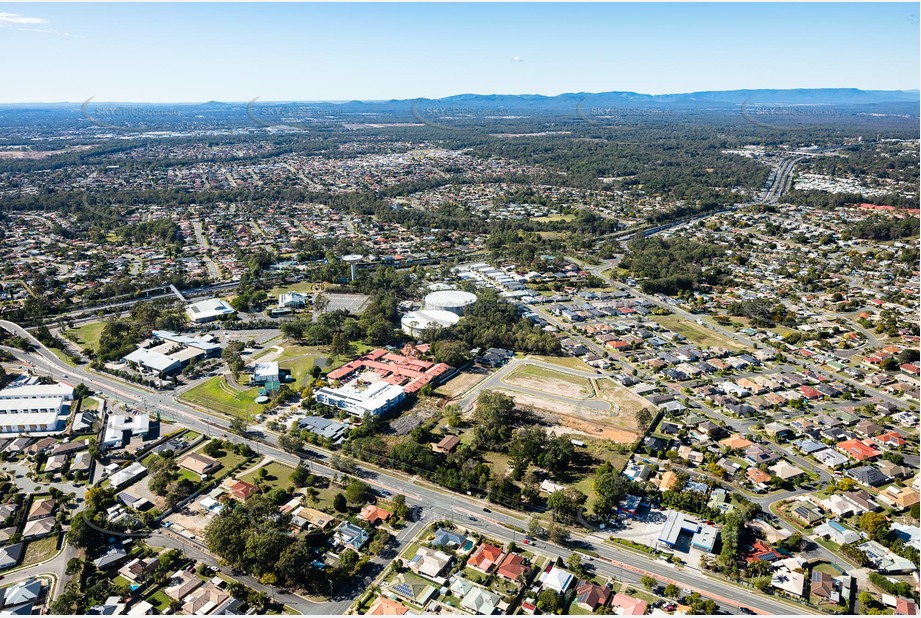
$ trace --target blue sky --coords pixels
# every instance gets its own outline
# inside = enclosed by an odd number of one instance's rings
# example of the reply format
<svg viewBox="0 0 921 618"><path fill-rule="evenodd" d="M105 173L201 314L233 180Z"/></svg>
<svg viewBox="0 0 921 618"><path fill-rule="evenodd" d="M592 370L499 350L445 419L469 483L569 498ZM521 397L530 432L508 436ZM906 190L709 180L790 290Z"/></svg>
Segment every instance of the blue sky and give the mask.
<svg viewBox="0 0 921 618"><path fill-rule="evenodd" d="M623 90L653 94L746 88L854 87L864 89L918 89L920 69L918 3L614 4L44 4L0 3L0 102L115 101L158 102L324 100L438 97L461 93L553 94Z"/></svg>

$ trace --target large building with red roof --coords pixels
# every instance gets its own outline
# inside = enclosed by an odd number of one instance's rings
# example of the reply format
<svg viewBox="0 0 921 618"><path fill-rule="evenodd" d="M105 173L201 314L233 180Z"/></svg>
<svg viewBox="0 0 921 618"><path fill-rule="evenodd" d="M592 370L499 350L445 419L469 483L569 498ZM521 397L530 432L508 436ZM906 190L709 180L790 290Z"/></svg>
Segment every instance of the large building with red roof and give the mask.
<svg viewBox="0 0 921 618"><path fill-rule="evenodd" d="M326 374L329 381L343 382L341 387L325 387L315 390L314 398L321 403L346 410L358 416L379 415L399 405L407 395L415 394L427 384L438 385L454 375L456 369L444 363L435 363L418 358L390 352L384 349L376 349Z"/></svg>

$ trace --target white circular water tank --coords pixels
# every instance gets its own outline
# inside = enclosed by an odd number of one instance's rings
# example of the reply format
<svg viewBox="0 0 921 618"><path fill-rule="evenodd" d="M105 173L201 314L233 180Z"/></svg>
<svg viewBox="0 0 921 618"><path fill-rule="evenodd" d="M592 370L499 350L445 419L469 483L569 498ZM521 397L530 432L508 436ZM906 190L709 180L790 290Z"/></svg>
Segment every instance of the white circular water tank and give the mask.
<svg viewBox="0 0 921 618"><path fill-rule="evenodd" d="M458 323L460 317L456 314L448 311L434 310L420 310L410 312L404 315L401 320L401 325L403 332L414 337L422 337L428 330L433 329L439 330L443 328L448 328Z"/></svg>
<svg viewBox="0 0 921 618"><path fill-rule="evenodd" d="M475 303L477 299L476 295L468 292L457 290L446 290L433 292L425 296L424 301L425 309L444 311L448 311L457 315L463 315L467 307Z"/></svg>

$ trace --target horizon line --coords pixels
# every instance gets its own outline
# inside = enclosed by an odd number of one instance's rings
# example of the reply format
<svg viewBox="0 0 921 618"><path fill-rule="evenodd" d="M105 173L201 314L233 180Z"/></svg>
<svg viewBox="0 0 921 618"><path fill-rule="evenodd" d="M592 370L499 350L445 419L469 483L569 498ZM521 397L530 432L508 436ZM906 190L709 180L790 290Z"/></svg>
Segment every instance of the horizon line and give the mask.
<svg viewBox="0 0 921 618"><path fill-rule="evenodd" d="M466 92L437 97L376 98L320 99L262 99L258 97L248 100L226 100L214 99L195 101L166 100L162 101L140 100L100 100L94 104L177 105L201 105L211 103L234 105L253 104L258 100L261 104L270 103L314 103L343 104L356 102L363 103L383 103L426 100L435 101L450 98L467 96L490 97L532 97L553 98L576 95L631 94L654 97L687 95L707 93L723 93L753 91L773 91L782 92L834 90L852 90L860 92L883 92L916 94L921 95L921 89L917 88L886 89L876 88L865 89L852 86L829 86L819 87L775 88L777 87L696 90L683 92L665 92L656 94L625 90L616 90L593 92L564 92L556 94L524 93L484 93ZM90 97L86 100L64 101L14 101L0 102L0 106L23 105L87 105L96 97Z"/></svg>

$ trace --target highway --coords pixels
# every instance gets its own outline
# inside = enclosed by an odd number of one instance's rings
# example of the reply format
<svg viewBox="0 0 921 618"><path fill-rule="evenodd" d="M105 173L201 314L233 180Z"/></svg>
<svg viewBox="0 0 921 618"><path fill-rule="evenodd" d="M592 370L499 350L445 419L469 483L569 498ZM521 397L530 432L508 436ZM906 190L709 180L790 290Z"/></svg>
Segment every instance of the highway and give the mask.
<svg viewBox="0 0 921 618"><path fill-rule="evenodd" d="M37 350L31 353L4 347L10 353L22 362L31 364L58 379L72 384L81 380L93 389L117 401L136 407L160 411L163 417L173 420L185 427L213 436L218 435L234 441L247 443L259 453L291 466L297 465L301 458L278 448L273 444L229 433L230 422L174 400L169 393L149 391L79 367L67 366L25 330L13 323L0 320L0 327L29 339ZM596 552L600 558L595 561L599 573L610 576L624 576L625 570L640 575L648 573L660 579L673 578L680 587L694 590L719 602L726 611L732 611L734 601L761 613L772 614L803 613L807 609L800 605L757 593L747 588L705 575L693 568L685 567L680 570L643 554L631 552L599 541L597 536L574 531L571 538L584 549ZM513 528L526 531L529 519L527 515L512 512L496 514L490 519L481 518L486 502L440 489L402 474L358 463L358 473L363 480L374 487L405 495L408 505L422 507L423 516L437 518L450 514L469 527L481 527L498 541L520 541L522 535ZM310 467L312 472L328 476L341 473L331 468L327 463L332 453L311 445ZM541 552L550 557L567 556L572 550L541 542ZM338 613L338 602L334 601L324 611L320 611L322 604L316 604L316 613ZM478 516L475 522L457 508L461 502Z"/></svg>

